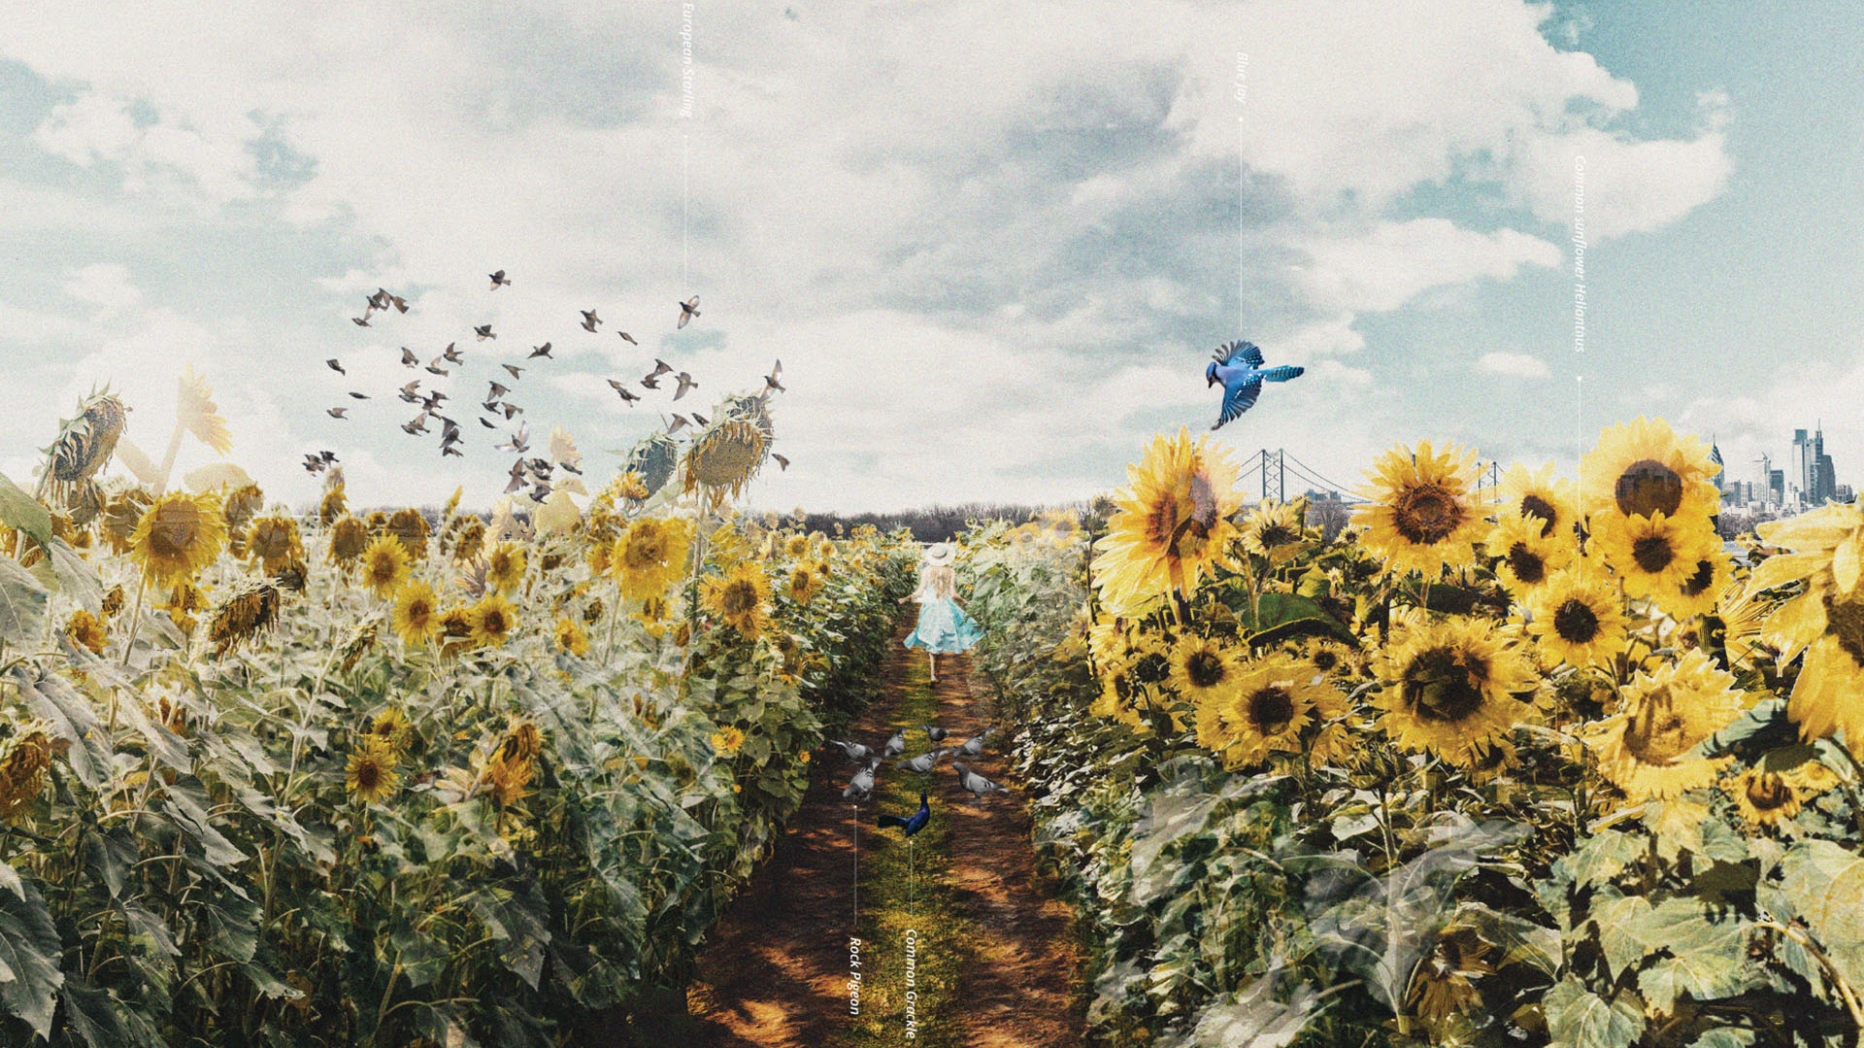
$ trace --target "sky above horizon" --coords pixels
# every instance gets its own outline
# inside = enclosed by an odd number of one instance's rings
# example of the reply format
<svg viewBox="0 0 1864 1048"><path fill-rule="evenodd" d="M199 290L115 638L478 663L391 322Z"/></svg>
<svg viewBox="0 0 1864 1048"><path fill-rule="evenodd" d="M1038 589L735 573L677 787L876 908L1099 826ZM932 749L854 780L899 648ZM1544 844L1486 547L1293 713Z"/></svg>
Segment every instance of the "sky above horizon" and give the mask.
<svg viewBox="0 0 1864 1048"><path fill-rule="evenodd" d="M277 498L303 505L318 489L301 456L328 447L342 459L354 504L493 503L512 457L473 419L501 363L528 367L510 386L535 439L563 426L596 483L675 410L708 414L724 392L757 390L779 357L787 390L772 400L780 454L748 493L754 508L858 511L973 502L1069 502L1113 489L1154 432L1208 431L1219 402L1202 377L1212 347L1240 337L1307 371L1215 435L1239 460L1276 447L1347 487L1391 445L1455 440L1486 458L1572 468L1604 426L1648 413L1719 443L1735 477L1762 451L1785 461L1793 429L1821 423L1842 484L1864 481L1864 236L1864 12L1835 4L1749 7L1452 0L1406 3L828 3L562 3L351 3L244 12L201 3L32 3L0 42L0 219L10 274L0 286L0 344L15 408L0 417L0 470L23 485L80 397L108 382L134 408L127 438L158 461L169 442L179 373L189 365L211 382L239 464ZM448 391L467 454L441 459L437 435L407 436L396 386ZM1584 168L1585 353L1574 340L1575 158ZM657 357L700 383L683 401L639 386ZM445 378L400 364L403 345L427 363L452 341L466 356ZM410 309L351 323L378 285L406 297ZM677 302L695 293L702 316L676 331ZM178 473L220 457L188 441ZM606 378L646 398L626 406Z"/></svg>

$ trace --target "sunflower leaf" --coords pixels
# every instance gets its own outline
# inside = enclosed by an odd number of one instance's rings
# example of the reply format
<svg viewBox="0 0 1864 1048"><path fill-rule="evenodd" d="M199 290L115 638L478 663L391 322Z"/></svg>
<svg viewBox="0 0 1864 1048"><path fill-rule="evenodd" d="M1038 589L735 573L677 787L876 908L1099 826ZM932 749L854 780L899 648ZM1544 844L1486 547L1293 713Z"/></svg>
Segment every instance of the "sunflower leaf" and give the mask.
<svg viewBox="0 0 1864 1048"><path fill-rule="evenodd" d="M0 893L0 967L7 970L11 977L0 981L0 1004L8 1012L26 1021L40 1036L49 1038L60 987L65 979L59 967L61 941L44 899L32 883L22 883L17 895L12 892Z"/></svg>
<svg viewBox="0 0 1864 1048"><path fill-rule="evenodd" d="M1643 1033L1646 1024L1643 1010L1637 1002L1636 995L1626 991L1608 1001L1590 992L1578 980L1568 977L1549 989L1543 999L1542 1005L1552 1039L1568 1048L1626 1048Z"/></svg>
<svg viewBox="0 0 1864 1048"><path fill-rule="evenodd" d="M46 507L16 485L5 474L0 474L0 524L25 532L42 546L50 543L53 534L50 514Z"/></svg>
<svg viewBox="0 0 1864 1048"><path fill-rule="evenodd" d="M1860 927L1857 915L1864 912L1864 859L1851 849L1832 841L1815 839L1801 842L1788 849L1781 862L1783 877L1781 893L1816 936L1840 973L1854 985L1864 984L1864 927Z"/></svg>
<svg viewBox="0 0 1864 1048"><path fill-rule="evenodd" d="M34 644L43 625L48 595L46 589L36 577L11 558L0 556L0 641L13 648L25 648Z"/></svg>

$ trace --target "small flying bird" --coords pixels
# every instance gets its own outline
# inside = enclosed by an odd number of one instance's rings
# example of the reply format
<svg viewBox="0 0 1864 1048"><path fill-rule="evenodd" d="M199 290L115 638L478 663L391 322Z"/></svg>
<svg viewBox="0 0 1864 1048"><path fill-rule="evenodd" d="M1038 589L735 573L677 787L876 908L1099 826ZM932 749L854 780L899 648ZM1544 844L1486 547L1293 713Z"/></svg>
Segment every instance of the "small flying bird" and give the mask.
<svg viewBox="0 0 1864 1048"><path fill-rule="evenodd" d="M455 446L451 444L443 444L441 453L443 457L449 455L459 457L463 457L463 453Z"/></svg>
<svg viewBox="0 0 1864 1048"><path fill-rule="evenodd" d="M400 387L400 391L404 397L412 397L419 388L422 381L417 378Z"/></svg>
<svg viewBox="0 0 1864 1048"><path fill-rule="evenodd" d="M656 366L649 376L656 379L661 375L673 372L674 368L670 365L666 364L663 360L656 358Z"/></svg>
<svg viewBox="0 0 1864 1048"><path fill-rule="evenodd" d="M844 791L843 798L863 801L870 799L875 783L875 774L881 762L879 758L875 758L854 775L849 786Z"/></svg>
<svg viewBox="0 0 1864 1048"><path fill-rule="evenodd" d="M500 406L507 421L519 414L523 413L524 409L516 405L508 403L505 403Z"/></svg>
<svg viewBox="0 0 1864 1048"><path fill-rule="evenodd" d="M315 474L326 469L327 465L316 453L305 455L304 468L310 473Z"/></svg>
<svg viewBox="0 0 1864 1048"><path fill-rule="evenodd" d="M431 409L437 408L440 403L449 399L448 394L442 391L436 390L431 392L423 401Z"/></svg>
<svg viewBox="0 0 1864 1048"><path fill-rule="evenodd" d="M411 435L425 434L429 431L424 427L429 415L424 410L412 420L401 425L402 430Z"/></svg>
<svg viewBox="0 0 1864 1048"><path fill-rule="evenodd" d="M705 426L709 424L708 420L702 415L696 412L695 411L691 418L700 426Z"/></svg>
<svg viewBox="0 0 1864 1048"><path fill-rule="evenodd" d="M408 306L406 300L399 296L389 295L388 299L399 313L404 313L408 311Z"/></svg>
<svg viewBox="0 0 1864 1048"><path fill-rule="evenodd" d="M602 322L598 316L596 310L590 310L586 311L580 311L584 318L581 325L586 331L595 332L598 325Z"/></svg>
<svg viewBox="0 0 1864 1048"><path fill-rule="evenodd" d="M442 443L457 443L463 439L458 425L453 419L443 418Z"/></svg>
<svg viewBox="0 0 1864 1048"><path fill-rule="evenodd" d="M441 355L443 359L456 364L463 363L463 351L456 350L456 343L450 342Z"/></svg>
<svg viewBox="0 0 1864 1048"><path fill-rule="evenodd" d="M526 465L532 474L542 478L547 478L553 473L553 463L541 457L532 457L526 461Z"/></svg>
<svg viewBox="0 0 1864 1048"><path fill-rule="evenodd" d="M437 358L428 364L424 369L429 373L445 377L450 375L450 371L439 367L440 358Z"/></svg>
<svg viewBox="0 0 1864 1048"><path fill-rule="evenodd" d="M506 494L510 494L522 489L526 485L526 480L522 474L514 474L511 478L504 492Z"/></svg>
<svg viewBox="0 0 1864 1048"><path fill-rule="evenodd" d="M347 407L337 407L327 409L327 414L334 418L341 419L346 419Z"/></svg>
<svg viewBox="0 0 1864 1048"><path fill-rule="evenodd" d="M772 452L772 458L778 462L781 470L786 471L790 461L784 456L778 453Z"/></svg>
<svg viewBox="0 0 1864 1048"><path fill-rule="evenodd" d="M348 374L342 366L340 362L337 358L331 358L326 361L329 368L341 374Z"/></svg>
<svg viewBox="0 0 1864 1048"><path fill-rule="evenodd" d="M611 379L609 383L618 394L622 400L631 404L642 399L639 395L633 393L627 389L625 385Z"/></svg>
<svg viewBox="0 0 1864 1048"><path fill-rule="evenodd" d="M367 297L367 303L370 310L385 310L390 308L390 301L391 297L385 289L378 288L377 292Z"/></svg>
<svg viewBox="0 0 1864 1048"><path fill-rule="evenodd" d="M904 835L909 839L929 823L930 813L926 792L922 791L920 808L913 815L904 818L884 813L878 817L877 824L880 828L899 827L904 831Z"/></svg>
<svg viewBox="0 0 1864 1048"><path fill-rule="evenodd" d="M677 376L678 388L672 400L677 400L684 396L688 391L698 385L687 372L682 371Z"/></svg>
<svg viewBox="0 0 1864 1048"><path fill-rule="evenodd" d="M529 496L533 502L542 503L549 497L552 490L550 484L538 483L533 489Z"/></svg>
<svg viewBox="0 0 1864 1048"><path fill-rule="evenodd" d="M624 331L617 331L618 336L632 345L638 345L638 342L628 333Z"/></svg>
<svg viewBox="0 0 1864 1048"><path fill-rule="evenodd" d="M541 346L533 347L532 351L527 359L541 357L551 358L551 353L552 343L548 341Z"/></svg>
<svg viewBox="0 0 1864 1048"><path fill-rule="evenodd" d="M579 476L583 475L583 471L578 467L569 463L565 462L559 464L563 470Z"/></svg>
<svg viewBox="0 0 1864 1048"><path fill-rule="evenodd" d="M950 749L935 749L905 762L902 766L918 774L930 774L935 768L939 760L955 752Z"/></svg>
<svg viewBox="0 0 1864 1048"><path fill-rule="evenodd" d="M492 333L492 324L486 324L473 327L479 341L497 338L496 334Z"/></svg>
<svg viewBox="0 0 1864 1048"><path fill-rule="evenodd" d="M350 391L349 394L352 398L360 400L366 400L371 398L366 394L354 391Z"/></svg>
<svg viewBox="0 0 1864 1048"><path fill-rule="evenodd" d="M949 733L948 729L928 724L923 726L930 741L935 742L939 742L948 737Z"/></svg>
<svg viewBox="0 0 1864 1048"><path fill-rule="evenodd" d="M779 379L782 372L781 361L777 360L770 375L765 376L766 391L786 391L785 387L780 383Z"/></svg>
<svg viewBox="0 0 1864 1048"><path fill-rule="evenodd" d="M987 728L977 735L967 740L958 750L961 755L967 757L975 757L982 753L985 739L993 729Z"/></svg>
<svg viewBox="0 0 1864 1048"><path fill-rule="evenodd" d="M518 380L521 372L524 368L515 365L503 364L502 367L509 372L514 380Z"/></svg>
<svg viewBox="0 0 1864 1048"><path fill-rule="evenodd" d="M419 366L418 356L417 356L405 346L401 348L401 362L404 366L413 367Z"/></svg>
<svg viewBox="0 0 1864 1048"><path fill-rule="evenodd" d="M905 733L903 729L894 733L885 743L882 754L883 759L891 760L902 754L905 747Z"/></svg>
<svg viewBox="0 0 1864 1048"><path fill-rule="evenodd" d="M496 446L501 450L509 450L519 455L529 450L528 435L528 428L526 424L521 423L518 429L507 443Z"/></svg>
<svg viewBox="0 0 1864 1048"><path fill-rule="evenodd" d="M355 317L351 318L354 323L359 326L366 327L370 326L367 315L366 313L364 317Z"/></svg>
<svg viewBox="0 0 1864 1048"><path fill-rule="evenodd" d="M501 269L489 275L491 282L491 290L495 290L502 286L510 285L510 282L506 276L505 270Z"/></svg>
<svg viewBox="0 0 1864 1048"><path fill-rule="evenodd" d="M496 429L497 427L496 423L485 418L481 417L478 421L485 428L492 429Z"/></svg>
<svg viewBox="0 0 1864 1048"><path fill-rule="evenodd" d="M1007 789L972 771L962 763L954 761L953 766L958 776L960 785L975 796L981 797L993 792L1009 793Z"/></svg>
<svg viewBox="0 0 1864 1048"><path fill-rule="evenodd" d="M672 421L667 427L666 431L669 435L685 427L690 424L689 420L684 416L676 413L672 417Z"/></svg>
<svg viewBox="0 0 1864 1048"><path fill-rule="evenodd" d="M1211 428L1215 430L1232 421L1254 405L1259 395L1264 381L1285 382L1304 374L1304 368L1296 366L1263 367L1264 359L1261 350L1250 342L1238 340L1219 347L1214 354L1214 360L1206 368L1207 387L1221 384L1225 391L1218 420Z"/></svg>
<svg viewBox="0 0 1864 1048"><path fill-rule="evenodd" d="M482 403L482 408L486 411L492 414L498 414L501 409L501 405L495 401L488 400Z"/></svg>
<svg viewBox="0 0 1864 1048"><path fill-rule="evenodd" d="M510 390L495 380L489 380L489 389L488 400L497 400Z"/></svg>
<svg viewBox="0 0 1864 1048"><path fill-rule="evenodd" d="M649 374L641 379L642 387L652 390L659 390L658 380L655 374Z"/></svg>
<svg viewBox="0 0 1864 1048"><path fill-rule="evenodd" d="M860 764L866 761L872 753L871 749L865 745L849 741L830 740L829 745L840 747L848 761L855 764Z"/></svg>
<svg viewBox="0 0 1864 1048"><path fill-rule="evenodd" d="M682 329L691 319L699 316L700 312L698 308L699 302L699 295L694 295L689 300L679 303L681 313L676 324L676 329Z"/></svg>

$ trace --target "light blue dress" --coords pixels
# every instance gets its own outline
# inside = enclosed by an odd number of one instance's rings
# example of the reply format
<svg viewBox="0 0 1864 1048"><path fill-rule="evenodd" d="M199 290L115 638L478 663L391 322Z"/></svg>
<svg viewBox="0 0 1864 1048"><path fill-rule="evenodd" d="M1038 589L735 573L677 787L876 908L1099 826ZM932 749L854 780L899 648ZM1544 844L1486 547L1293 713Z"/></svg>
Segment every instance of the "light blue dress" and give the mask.
<svg viewBox="0 0 1864 1048"><path fill-rule="evenodd" d="M923 573L919 589L913 596L921 602L916 628L904 643L909 648L923 648L934 654L962 653L972 646L984 635L978 624L949 597L936 596Z"/></svg>

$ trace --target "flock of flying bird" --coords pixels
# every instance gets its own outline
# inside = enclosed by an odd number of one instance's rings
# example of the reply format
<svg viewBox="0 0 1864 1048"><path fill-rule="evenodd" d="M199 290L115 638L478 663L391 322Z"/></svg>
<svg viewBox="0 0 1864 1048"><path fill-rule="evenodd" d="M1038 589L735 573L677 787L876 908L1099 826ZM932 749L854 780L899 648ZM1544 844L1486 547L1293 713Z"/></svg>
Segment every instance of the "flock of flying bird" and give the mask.
<svg viewBox="0 0 1864 1048"><path fill-rule="evenodd" d="M906 745L906 733L903 729L893 733L877 754L870 746L850 741L831 741L851 764L860 766L841 795L857 804L871 800L877 782L877 772L883 761L894 760L902 756ZM974 758L983 753L986 738L993 729L986 728L957 747L942 748L937 745L948 737L947 729L931 725L923 725L929 744L927 751L913 758L899 762L901 767L923 776L929 776L944 757L951 756ZM964 763L954 760L952 764L960 786L975 797L983 797L996 792L1009 793L1006 788L977 773ZM926 795L922 790L920 809L911 816L880 815L878 826L902 828L908 838L924 827L930 815Z"/></svg>
<svg viewBox="0 0 1864 1048"><path fill-rule="evenodd" d="M399 427L412 437L430 434L429 423L440 424L440 455L463 457L464 434L459 423L443 412L449 394L438 389L422 392L423 378L417 376L399 388L398 399L419 407L416 416ZM556 468L580 474L575 464L525 456L531 445L527 423L521 421L496 448L519 455L511 469L507 495L529 486L531 500L541 503L550 494ZM509 397L525 370L541 366L528 361L554 360L552 341L531 348L526 365L500 364L506 375L489 380L479 425L496 431L525 411ZM403 345L400 360L402 366L446 379L465 362L465 353L452 341L443 351L423 365L421 356ZM700 385L691 375L656 358L653 369L638 381L645 390L660 390L662 376L672 375L674 402ZM378 313L409 311L406 299L379 288L367 298L363 315L351 318L357 326L370 327L370 318ZM337 464L335 453L326 450L305 455L305 469L315 475ZM698 295L678 303L677 331L700 315ZM675 412L666 426L669 434L693 424L706 426L708 419L694 411L691 417ZM609 378L607 383L630 408L644 398L619 379ZM603 322L596 309L581 311L581 328L594 334ZM764 394L785 390L780 381L782 369L780 360L766 378ZM489 274L491 291L513 284L504 269ZM472 328L477 342L498 339L490 323ZM330 417L347 421L349 405L327 408ZM332 357L325 362L331 370L348 375L340 359ZM349 397L361 401L373 399L367 392L349 391ZM630 333L617 330L617 335L631 345L640 345ZM789 462L781 456L773 456L785 470Z"/></svg>

